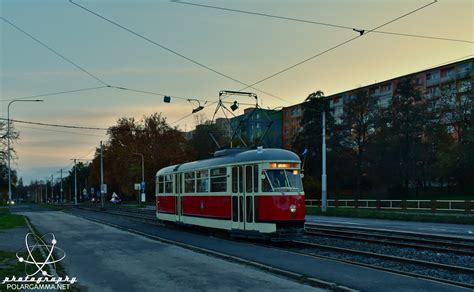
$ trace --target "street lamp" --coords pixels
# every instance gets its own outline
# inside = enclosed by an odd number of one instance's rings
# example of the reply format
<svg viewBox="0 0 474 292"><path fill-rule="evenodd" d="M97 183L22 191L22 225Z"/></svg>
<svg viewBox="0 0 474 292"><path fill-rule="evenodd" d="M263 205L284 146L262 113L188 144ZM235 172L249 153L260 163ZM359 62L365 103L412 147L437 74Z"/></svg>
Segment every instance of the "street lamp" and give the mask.
<svg viewBox="0 0 474 292"><path fill-rule="evenodd" d="M13 100L8 103L7 110L7 146L8 166L8 198L10 206L12 202L11 181L11 170L10 166L11 162L11 158L10 139L10 106L15 102L43 102L43 100L36 99L38 100Z"/></svg>
<svg viewBox="0 0 474 292"><path fill-rule="evenodd" d="M143 154L139 153L132 153L135 155L141 156L142 162L142 182L140 188L141 191L144 192L145 185L144 174L144 158ZM139 205L141 205L140 194L138 200L139 201Z"/></svg>

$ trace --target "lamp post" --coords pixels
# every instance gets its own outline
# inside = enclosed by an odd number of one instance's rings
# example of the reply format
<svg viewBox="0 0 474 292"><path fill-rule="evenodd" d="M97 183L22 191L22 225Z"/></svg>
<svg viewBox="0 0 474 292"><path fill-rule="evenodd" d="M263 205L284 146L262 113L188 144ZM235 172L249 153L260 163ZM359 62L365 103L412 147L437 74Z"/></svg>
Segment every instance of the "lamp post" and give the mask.
<svg viewBox="0 0 474 292"><path fill-rule="evenodd" d="M142 180L140 189L143 193L145 188L144 171L144 155L140 153L132 153L135 155L141 156L142 162ZM138 201L139 205L141 205L140 194L139 195Z"/></svg>
<svg viewBox="0 0 474 292"><path fill-rule="evenodd" d="M326 165L326 125L325 108L323 108L322 117L322 170L321 181L321 185L322 205L321 203L322 212L326 212L327 204L327 186Z"/></svg>
<svg viewBox="0 0 474 292"><path fill-rule="evenodd" d="M11 181L11 166L10 168L11 163L11 159L10 138L10 106L15 102L43 102L43 100L36 99L38 100L14 100L10 101L7 107L7 142L8 170L8 194L9 204L10 206L12 202Z"/></svg>

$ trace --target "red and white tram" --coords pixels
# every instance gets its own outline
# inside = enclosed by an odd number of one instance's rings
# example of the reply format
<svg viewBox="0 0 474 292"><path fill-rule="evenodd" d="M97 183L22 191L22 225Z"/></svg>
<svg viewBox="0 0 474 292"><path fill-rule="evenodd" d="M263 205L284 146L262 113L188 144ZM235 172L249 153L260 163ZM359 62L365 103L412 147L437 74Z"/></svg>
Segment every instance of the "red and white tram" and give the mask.
<svg viewBox="0 0 474 292"><path fill-rule="evenodd" d="M216 151L214 158L171 166L159 170L156 175L156 216L160 220L199 226L228 230L235 235L266 237L278 237L289 234L294 234L302 230L305 218L305 203L300 171L300 159L295 153L280 149L234 149Z"/></svg>

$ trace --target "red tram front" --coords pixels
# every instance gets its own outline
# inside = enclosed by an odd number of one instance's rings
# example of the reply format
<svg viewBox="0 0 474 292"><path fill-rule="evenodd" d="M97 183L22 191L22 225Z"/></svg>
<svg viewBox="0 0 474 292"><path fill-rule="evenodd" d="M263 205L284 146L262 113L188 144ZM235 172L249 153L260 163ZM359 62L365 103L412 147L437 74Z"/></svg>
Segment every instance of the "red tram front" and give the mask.
<svg viewBox="0 0 474 292"><path fill-rule="evenodd" d="M159 220L228 230L235 235L263 237L275 237L296 234L303 229L305 217L305 203L300 171L300 158L294 153L285 149L230 149L217 151L214 158L171 166L159 170L156 175L156 215Z"/></svg>

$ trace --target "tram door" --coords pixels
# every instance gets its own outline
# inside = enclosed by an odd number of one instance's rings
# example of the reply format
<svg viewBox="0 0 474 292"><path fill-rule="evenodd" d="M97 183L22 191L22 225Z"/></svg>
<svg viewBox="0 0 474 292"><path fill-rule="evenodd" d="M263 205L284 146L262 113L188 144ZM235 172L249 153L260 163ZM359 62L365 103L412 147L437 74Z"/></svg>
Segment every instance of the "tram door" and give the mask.
<svg viewBox="0 0 474 292"><path fill-rule="evenodd" d="M249 165L232 167L232 229L251 230L253 229L254 215L253 200L255 187L254 182L259 180L253 178L257 171L257 166Z"/></svg>
<svg viewBox="0 0 474 292"><path fill-rule="evenodd" d="M175 201L176 207L175 209L176 221L181 221L182 211L182 186L183 188L182 181L182 175L181 173L179 174L174 174L175 190L175 194L176 196Z"/></svg>

